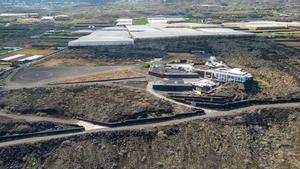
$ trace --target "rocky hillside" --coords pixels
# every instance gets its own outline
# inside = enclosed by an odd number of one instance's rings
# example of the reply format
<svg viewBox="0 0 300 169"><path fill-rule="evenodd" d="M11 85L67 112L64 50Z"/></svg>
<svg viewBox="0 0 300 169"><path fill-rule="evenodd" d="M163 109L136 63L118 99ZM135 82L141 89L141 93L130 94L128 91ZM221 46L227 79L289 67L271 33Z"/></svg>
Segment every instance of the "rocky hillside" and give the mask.
<svg viewBox="0 0 300 169"><path fill-rule="evenodd" d="M2 92L0 92L0 105L1 105L10 111L17 113L28 114L46 114L54 116L77 117L77 116L101 121L108 121L110 122L129 119L135 119L143 116L159 116L165 114L169 114L173 113L173 106L170 104L154 97L143 90L133 89L114 86L91 85L93 86L79 86L65 87L43 88L22 89Z"/></svg>
<svg viewBox="0 0 300 169"><path fill-rule="evenodd" d="M190 169L231 168L229 169L254 168L297 169L300 165L299 161L300 143L300 108L292 109L267 109L248 112L233 116L198 120L179 125L164 127L125 131L118 131L97 133L65 139L53 140L40 143L22 145L0 148L0 168L102 168L106 169L115 168L135 168L156 169L160 168L167 169L182 169L186 168Z"/></svg>
<svg viewBox="0 0 300 169"><path fill-rule="evenodd" d="M300 50L297 50L280 45L272 44L271 42L256 38L257 39L252 39L234 40L234 39L209 41L208 46L211 50L219 59L224 61L228 66L241 68L253 74L256 83L252 86L252 90L248 93L254 98L279 97L284 97L294 95L295 97L299 97L300 87L300 71L298 61L300 61Z"/></svg>

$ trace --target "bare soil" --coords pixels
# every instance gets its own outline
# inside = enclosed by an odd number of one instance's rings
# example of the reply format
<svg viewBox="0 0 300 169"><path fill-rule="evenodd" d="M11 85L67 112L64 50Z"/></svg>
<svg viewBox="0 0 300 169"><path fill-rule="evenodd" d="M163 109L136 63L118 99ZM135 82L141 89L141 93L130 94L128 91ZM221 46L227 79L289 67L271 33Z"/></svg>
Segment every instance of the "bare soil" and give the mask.
<svg viewBox="0 0 300 169"><path fill-rule="evenodd" d="M96 66L96 63L94 63L86 59L82 58L70 59L72 58L50 58L38 64L37 64L33 66L42 67L52 67L69 66Z"/></svg>

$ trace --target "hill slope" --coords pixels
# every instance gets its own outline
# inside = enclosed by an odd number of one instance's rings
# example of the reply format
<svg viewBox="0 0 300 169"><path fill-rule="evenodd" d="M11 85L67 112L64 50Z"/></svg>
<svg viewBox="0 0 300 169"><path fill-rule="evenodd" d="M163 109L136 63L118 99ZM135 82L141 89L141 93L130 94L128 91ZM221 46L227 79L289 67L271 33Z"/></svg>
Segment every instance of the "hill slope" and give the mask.
<svg viewBox="0 0 300 169"><path fill-rule="evenodd" d="M18 145L4 148L0 148L0 168L65 168L98 168L111 169L124 168L157 169L161 168L166 169L197 169L228 168L232 169L253 168L267 168L280 169L299 168L300 132L300 109L267 109L260 111L254 111L230 117L225 117L192 121L181 125L148 129L133 130L127 131L118 131L97 133L65 139L52 140L39 143Z"/></svg>

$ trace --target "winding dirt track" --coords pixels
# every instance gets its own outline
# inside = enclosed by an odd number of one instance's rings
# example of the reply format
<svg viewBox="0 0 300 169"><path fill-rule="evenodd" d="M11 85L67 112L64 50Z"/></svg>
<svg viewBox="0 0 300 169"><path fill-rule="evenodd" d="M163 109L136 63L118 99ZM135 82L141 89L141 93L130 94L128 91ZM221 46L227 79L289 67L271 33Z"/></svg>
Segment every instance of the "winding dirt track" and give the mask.
<svg viewBox="0 0 300 169"><path fill-rule="evenodd" d="M95 125L84 121L72 119L67 119L51 117L44 117L33 115L23 115L9 114L2 110L0 110L0 118L3 117L5 117L17 120L23 120L29 122L34 122L45 121L53 123L69 124L74 125L78 125L84 127L85 131L91 130L98 129L106 128L107 127Z"/></svg>

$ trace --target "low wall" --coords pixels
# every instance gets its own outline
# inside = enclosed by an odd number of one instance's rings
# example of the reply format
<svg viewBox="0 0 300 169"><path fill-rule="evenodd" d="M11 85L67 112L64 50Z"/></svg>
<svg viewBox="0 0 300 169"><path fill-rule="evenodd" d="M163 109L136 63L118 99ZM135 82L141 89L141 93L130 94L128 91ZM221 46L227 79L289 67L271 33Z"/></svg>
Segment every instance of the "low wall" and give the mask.
<svg viewBox="0 0 300 169"><path fill-rule="evenodd" d="M51 131L44 131L32 133L20 134L5 136L0 136L0 142L12 141L13 140L24 139L34 137L48 136L55 135L65 134L81 132L85 130L84 127L75 127L77 128L66 129Z"/></svg>
<svg viewBox="0 0 300 169"><path fill-rule="evenodd" d="M300 98L293 98L289 99L285 98L278 98L270 99L272 98L267 99L253 100L246 100L233 102L227 101L229 102L208 102L210 101L204 102L199 102L194 100L190 100L185 98L174 98L176 101L184 103L193 105L199 107L214 109L225 110L229 110L231 109L244 107L256 105L276 104L289 103L295 103L300 102Z"/></svg>
<svg viewBox="0 0 300 169"><path fill-rule="evenodd" d="M154 90L163 91L178 91L176 92L183 91L190 91L195 90L195 87L192 85L184 84L180 85L172 84L171 85L165 84L154 84L153 87Z"/></svg>
<svg viewBox="0 0 300 169"><path fill-rule="evenodd" d="M181 73L177 73L179 74L174 73L170 74L171 73L162 73L150 71L149 70L148 74L154 76L162 78L193 78L191 79L199 78L199 75L196 73L185 73L187 74Z"/></svg>
<svg viewBox="0 0 300 169"><path fill-rule="evenodd" d="M139 125L153 123L165 122L178 119L182 119L192 117L203 115L206 113L202 110L196 110L198 111L188 113L178 114L177 114L173 116L166 117L150 118L138 119L122 121L123 122L108 123L104 122L100 122L92 120L90 120L78 117L77 119L80 120L92 123L96 125L106 126L109 127L113 128L117 127L130 126L135 125Z"/></svg>

